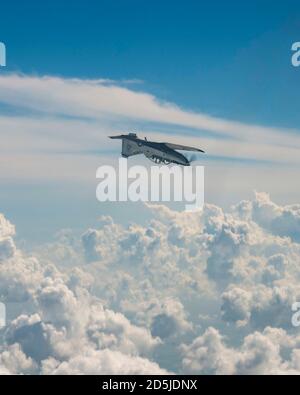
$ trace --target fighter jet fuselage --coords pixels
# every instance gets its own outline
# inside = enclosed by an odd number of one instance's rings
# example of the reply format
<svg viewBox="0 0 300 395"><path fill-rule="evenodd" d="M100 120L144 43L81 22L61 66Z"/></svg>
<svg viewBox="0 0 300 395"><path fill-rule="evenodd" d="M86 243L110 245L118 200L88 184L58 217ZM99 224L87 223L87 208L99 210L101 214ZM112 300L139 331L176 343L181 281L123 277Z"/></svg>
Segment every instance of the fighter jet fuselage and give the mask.
<svg viewBox="0 0 300 395"><path fill-rule="evenodd" d="M157 164L168 164L172 163L181 165L186 166L190 166L190 161L182 154L176 150L191 151L204 152L204 151L196 148L180 145L170 143L158 142L152 142L145 139L144 140L137 137L136 133L129 133L128 135L110 136L111 139L122 139L122 156L127 158L134 155L143 154L149 159Z"/></svg>

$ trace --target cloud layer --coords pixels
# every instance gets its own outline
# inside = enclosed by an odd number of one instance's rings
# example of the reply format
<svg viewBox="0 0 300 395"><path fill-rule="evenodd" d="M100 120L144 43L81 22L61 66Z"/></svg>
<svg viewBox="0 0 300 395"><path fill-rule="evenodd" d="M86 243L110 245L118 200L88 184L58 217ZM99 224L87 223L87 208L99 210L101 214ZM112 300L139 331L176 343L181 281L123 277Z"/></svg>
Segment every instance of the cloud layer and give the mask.
<svg viewBox="0 0 300 395"><path fill-rule="evenodd" d="M300 274L299 205L277 206L266 193L257 193L253 200L240 202L227 213L215 205L206 205L202 213L176 212L160 205L146 205L153 219L145 225L130 224L127 228L115 222L109 217L101 217L96 228L87 229L79 239L69 231L60 232L55 242L41 246L29 255L18 248L14 240L15 227L0 215L0 267L1 301L6 303L9 316L8 325L1 331L0 369L3 374L25 373L54 374L106 373L127 374L155 373L232 374L283 374L300 373L300 333L291 325L293 303L300 300L299 278Z"/></svg>
<svg viewBox="0 0 300 395"><path fill-rule="evenodd" d="M91 80L69 79L47 76L43 77L10 74L0 76L0 104L4 105L4 110L0 116L0 128L6 137L2 150L3 154L11 156L9 170L15 176L17 161L13 161L14 156L26 162L30 160L29 154L43 156L49 161L54 154L59 161L59 153L68 153L75 160L78 154L88 156L98 147L98 154L108 154L113 146L108 144L107 135L114 132L141 128L146 131L148 136L159 139L169 139L173 137L174 141L198 145L204 148L214 160L222 161L231 160L246 162L273 163L288 166L298 165L300 144L299 130L263 126L218 118L207 114L185 110L173 103L164 102L147 92L136 91L117 82L106 80ZM28 166L28 177L35 170ZM184 139L180 137L184 129Z"/></svg>

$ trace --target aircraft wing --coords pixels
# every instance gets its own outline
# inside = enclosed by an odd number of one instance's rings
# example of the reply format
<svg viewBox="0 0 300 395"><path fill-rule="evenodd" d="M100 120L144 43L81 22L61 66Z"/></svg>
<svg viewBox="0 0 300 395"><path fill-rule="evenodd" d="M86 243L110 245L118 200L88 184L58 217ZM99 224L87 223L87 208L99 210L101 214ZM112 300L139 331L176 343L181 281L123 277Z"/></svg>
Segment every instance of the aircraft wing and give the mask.
<svg viewBox="0 0 300 395"><path fill-rule="evenodd" d="M192 151L200 152L204 153L206 152L202 150L197 148L181 145L169 143L164 143L166 146L170 148L175 150Z"/></svg>
<svg viewBox="0 0 300 395"><path fill-rule="evenodd" d="M143 152L136 142L126 139L122 139L122 156L127 157L140 154Z"/></svg>

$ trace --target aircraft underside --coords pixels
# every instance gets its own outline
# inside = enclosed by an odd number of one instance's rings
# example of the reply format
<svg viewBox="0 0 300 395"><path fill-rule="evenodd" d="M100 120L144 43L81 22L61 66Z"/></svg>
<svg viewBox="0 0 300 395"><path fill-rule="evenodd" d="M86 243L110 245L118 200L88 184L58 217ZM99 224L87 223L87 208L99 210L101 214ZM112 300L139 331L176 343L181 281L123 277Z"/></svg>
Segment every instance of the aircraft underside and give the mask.
<svg viewBox="0 0 300 395"><path fill-rule="evenodd" d="M163 152L161 152L157 150L153 150L152 152L148 150L147 150L143 152L146 157L150 160L156 164L160 164L167 165L171 164L171 163L183 165L190 165L186 158L182 156L182 157L178 155L178 159L175 155Z"/></svg>
<svg viewBox="0 0 300 395"><path fill-rule="evenodd" d="M143 154L150 160L156 164L168 165L172 163L185 166L190 166L190 161L181 153L177 151L179 150L192 151L205 152L201 150L196 148L176 144L168 143L163 143L151 142L146 139L144 140L138 139L135 133L129 133L128 135L110 136L110 138L115 139L122 139L122 156L126 158L136 155Z"/></svg>
<svg viewBox="0 0 300 395"><path fill-rule="evenodd" d="M163 164L167 165L173 162L170 161L172 160L170 160L156 156L157 155L153 155L149 157L148 157L151 161L157 164Z"/></svg>

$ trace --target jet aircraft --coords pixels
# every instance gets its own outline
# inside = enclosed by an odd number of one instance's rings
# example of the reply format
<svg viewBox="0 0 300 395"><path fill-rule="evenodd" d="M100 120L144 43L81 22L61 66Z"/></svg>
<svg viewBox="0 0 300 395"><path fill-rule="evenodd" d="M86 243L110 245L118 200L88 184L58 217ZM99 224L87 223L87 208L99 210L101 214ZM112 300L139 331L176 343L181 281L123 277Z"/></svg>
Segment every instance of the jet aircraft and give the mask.
<svg viewBox="0 0 300 395"><path fill-rule="evenodd" d="M122 156L126 158L134 155L143 154L152 161L157 164L163 164L167 165L173 163L185 166L190 166L191 162L188 158L181 153L176 151L189 151L205 153L200 149L192 147L181 145L165 142L153 142L146 139L139 139L136 133L131 133L114 136L108 136L112 139L118 139L122 140Z"/></svg>

